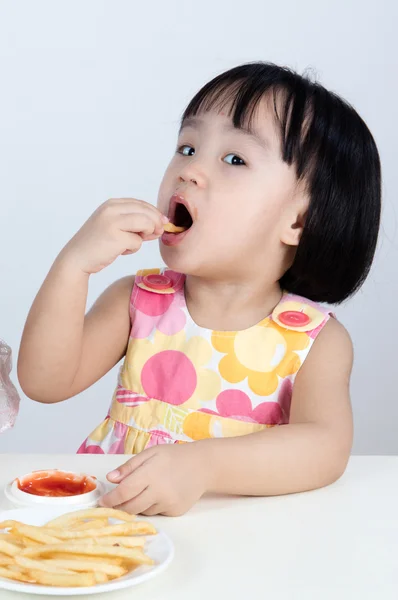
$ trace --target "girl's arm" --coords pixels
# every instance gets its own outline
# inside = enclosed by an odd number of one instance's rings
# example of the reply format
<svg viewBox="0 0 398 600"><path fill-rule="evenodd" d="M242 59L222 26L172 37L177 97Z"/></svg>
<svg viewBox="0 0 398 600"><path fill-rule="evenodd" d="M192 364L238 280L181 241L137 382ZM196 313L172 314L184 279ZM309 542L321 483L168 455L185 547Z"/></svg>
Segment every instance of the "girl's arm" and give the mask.
<svg viewBox="0 0 398 600"><path fill-rule="evenodd" d="M268 429L262 432L236 438L206 440L197 444L197 451L202 453L208 466L207 487L209 491L231 494L256 495L277 495L314 489L332 483L343 474L351 451L353 432L352 415L349 393L349 382L353 359L352 343L348 334L342 325L332 318L318 337L298 374L294 385L289 424Z"/></svg>
<svg viewBox="0 0 398 600"><path fill-rule="evenodd" d="M88 276L74 271L61 261L55 262L33 304L24 329L18 360L18 375L20 384L25 394L31 399L45 403L59 402L75 395L86 389L104 375L124 356L130 331L129 303L134 277L126 277L112 284L98 299L85 317L88 284Z"/></svg>
<svg viewBox="0 0 398 600"><path fill-rule="evenodd" d="M352 365L352 345L348 334L338 322L331 319L319 335L295 380L291 408L290 423L240 437L204 440L186 444L169 444L151 447L126 462L108 476L109 481L120 484L101 499L102 505L117 507L132 513L182 515L206 492L240 495L278 495L305 491L328 485L340 477L344 471L349 457L352 443L352 416L349 395L349 382Z"/></svg>
<svg viewBox="0 0 398 600"><path fill-rule="evenodd" d="M89 387L115 365L125 353L130 328L129 309L129 300L133 279L128 277L111 286L100 298L89 313L85 316L89 277L109 265L121 254L132 254L139 250L143 242L161 237L166 219L154 206L135 199L108 200L98 208L62 251L52 267L33 304L24 329L18 360L18 374L21 387L28 396L35 400L46 403L62 401Z"/></svg>

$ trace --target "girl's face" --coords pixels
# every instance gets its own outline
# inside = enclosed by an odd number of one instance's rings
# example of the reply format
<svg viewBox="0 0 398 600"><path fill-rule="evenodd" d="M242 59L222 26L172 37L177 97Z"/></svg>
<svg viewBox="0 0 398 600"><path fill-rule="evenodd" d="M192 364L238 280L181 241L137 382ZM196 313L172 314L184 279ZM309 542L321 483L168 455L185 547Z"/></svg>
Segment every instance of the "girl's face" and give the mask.
<svg viewBox="0 0 398 600"><path fill-rule="evenodd" d="M196 276L223 279L245 278L267 274L277 281L293 260L295 248L298 244L308 203L304 192L298 185L293 167L283 162L273 108L263 99L253 120L251 131L234 128L227 112L208 111L184 122L178 139L177 150L166 171L159 192L158 207L176 225L191 225L186 232L179 234L165 234L161 241L161 254L166 264L174 270Z"/></svg>

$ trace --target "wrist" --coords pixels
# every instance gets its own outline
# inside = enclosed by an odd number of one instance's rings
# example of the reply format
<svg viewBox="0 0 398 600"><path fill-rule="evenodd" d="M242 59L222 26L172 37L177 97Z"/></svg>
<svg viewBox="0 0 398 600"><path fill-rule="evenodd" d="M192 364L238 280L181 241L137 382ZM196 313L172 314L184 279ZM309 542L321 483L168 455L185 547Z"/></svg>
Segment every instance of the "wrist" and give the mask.
<svg viewBox="0 0 398 600"><path fill-rule="evenodd" d="M216 491L216 483L217 477L216 468L216 464L214 460L214 440L202 440L191 444L194 455L194 460L195 468L203 482L204 489L204 493L210 493Z"/></svg>
<svg viewBox="0 0 398 600"><path fill-rule="evenodd" d="M86 272L81 268L76 260L74 260L73 256L69 254L65 248L64 248L57 257L53 265L52 269L61 275L69 280L83 280L87 281L90 277L90 273Z"/></svg>

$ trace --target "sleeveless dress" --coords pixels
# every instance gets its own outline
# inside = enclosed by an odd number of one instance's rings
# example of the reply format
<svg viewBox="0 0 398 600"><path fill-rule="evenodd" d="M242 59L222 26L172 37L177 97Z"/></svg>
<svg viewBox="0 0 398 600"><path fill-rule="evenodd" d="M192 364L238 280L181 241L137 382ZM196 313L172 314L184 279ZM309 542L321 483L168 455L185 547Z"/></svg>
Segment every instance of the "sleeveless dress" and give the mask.
<svg viewBox="0 0 398 600"><path fill-rule="evenodd" d="M242 331L212 331L198 326L191 317L187 308L184 288L185 276L167 269L139 271L136 277L130 301L131 331L126 355L119 372L118 381L107 417L88 437L79 448L78 453L136 454L156 444L189 442L207 438L241 436L288 423L294 381L316 338L332 315L328 309L304 298L285 293L273 313L254 326Z"/></svg>

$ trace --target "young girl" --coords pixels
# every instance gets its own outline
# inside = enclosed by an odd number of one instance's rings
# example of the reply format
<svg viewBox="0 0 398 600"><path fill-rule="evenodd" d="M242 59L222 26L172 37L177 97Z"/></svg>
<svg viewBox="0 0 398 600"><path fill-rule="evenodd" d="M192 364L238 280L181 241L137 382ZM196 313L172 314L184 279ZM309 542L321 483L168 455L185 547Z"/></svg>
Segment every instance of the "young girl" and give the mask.
<svg viewBox="0 0 398 600"><path fill-rule="evenodd" d="M108 415L81 446L78 452L136 454L107 478L118 485L102 499L103 506L115 506L133 513L177 515L184 513L206 492L248 495L275 495L309 490L332 483L344 473L352 442L352 420L349 391L353 347L345 329L321 303L340 303L358 290L368 274L376 246L380 215L380 168L378 152L369 129L351 106L324 88L287 69L260 63L239 66L215 78L198 92L184 112L176 151L161 183L157 207L133 198L111 199L100 206L58 256L34 302L25 326L17 368L22 389L30 398L43 403L61 402L85 390L125 357ZM159 238L166 269L141 271L134 277L126 277L109 286L85 317L88 279L120 256L137 252L144 242Z"/></svg>

